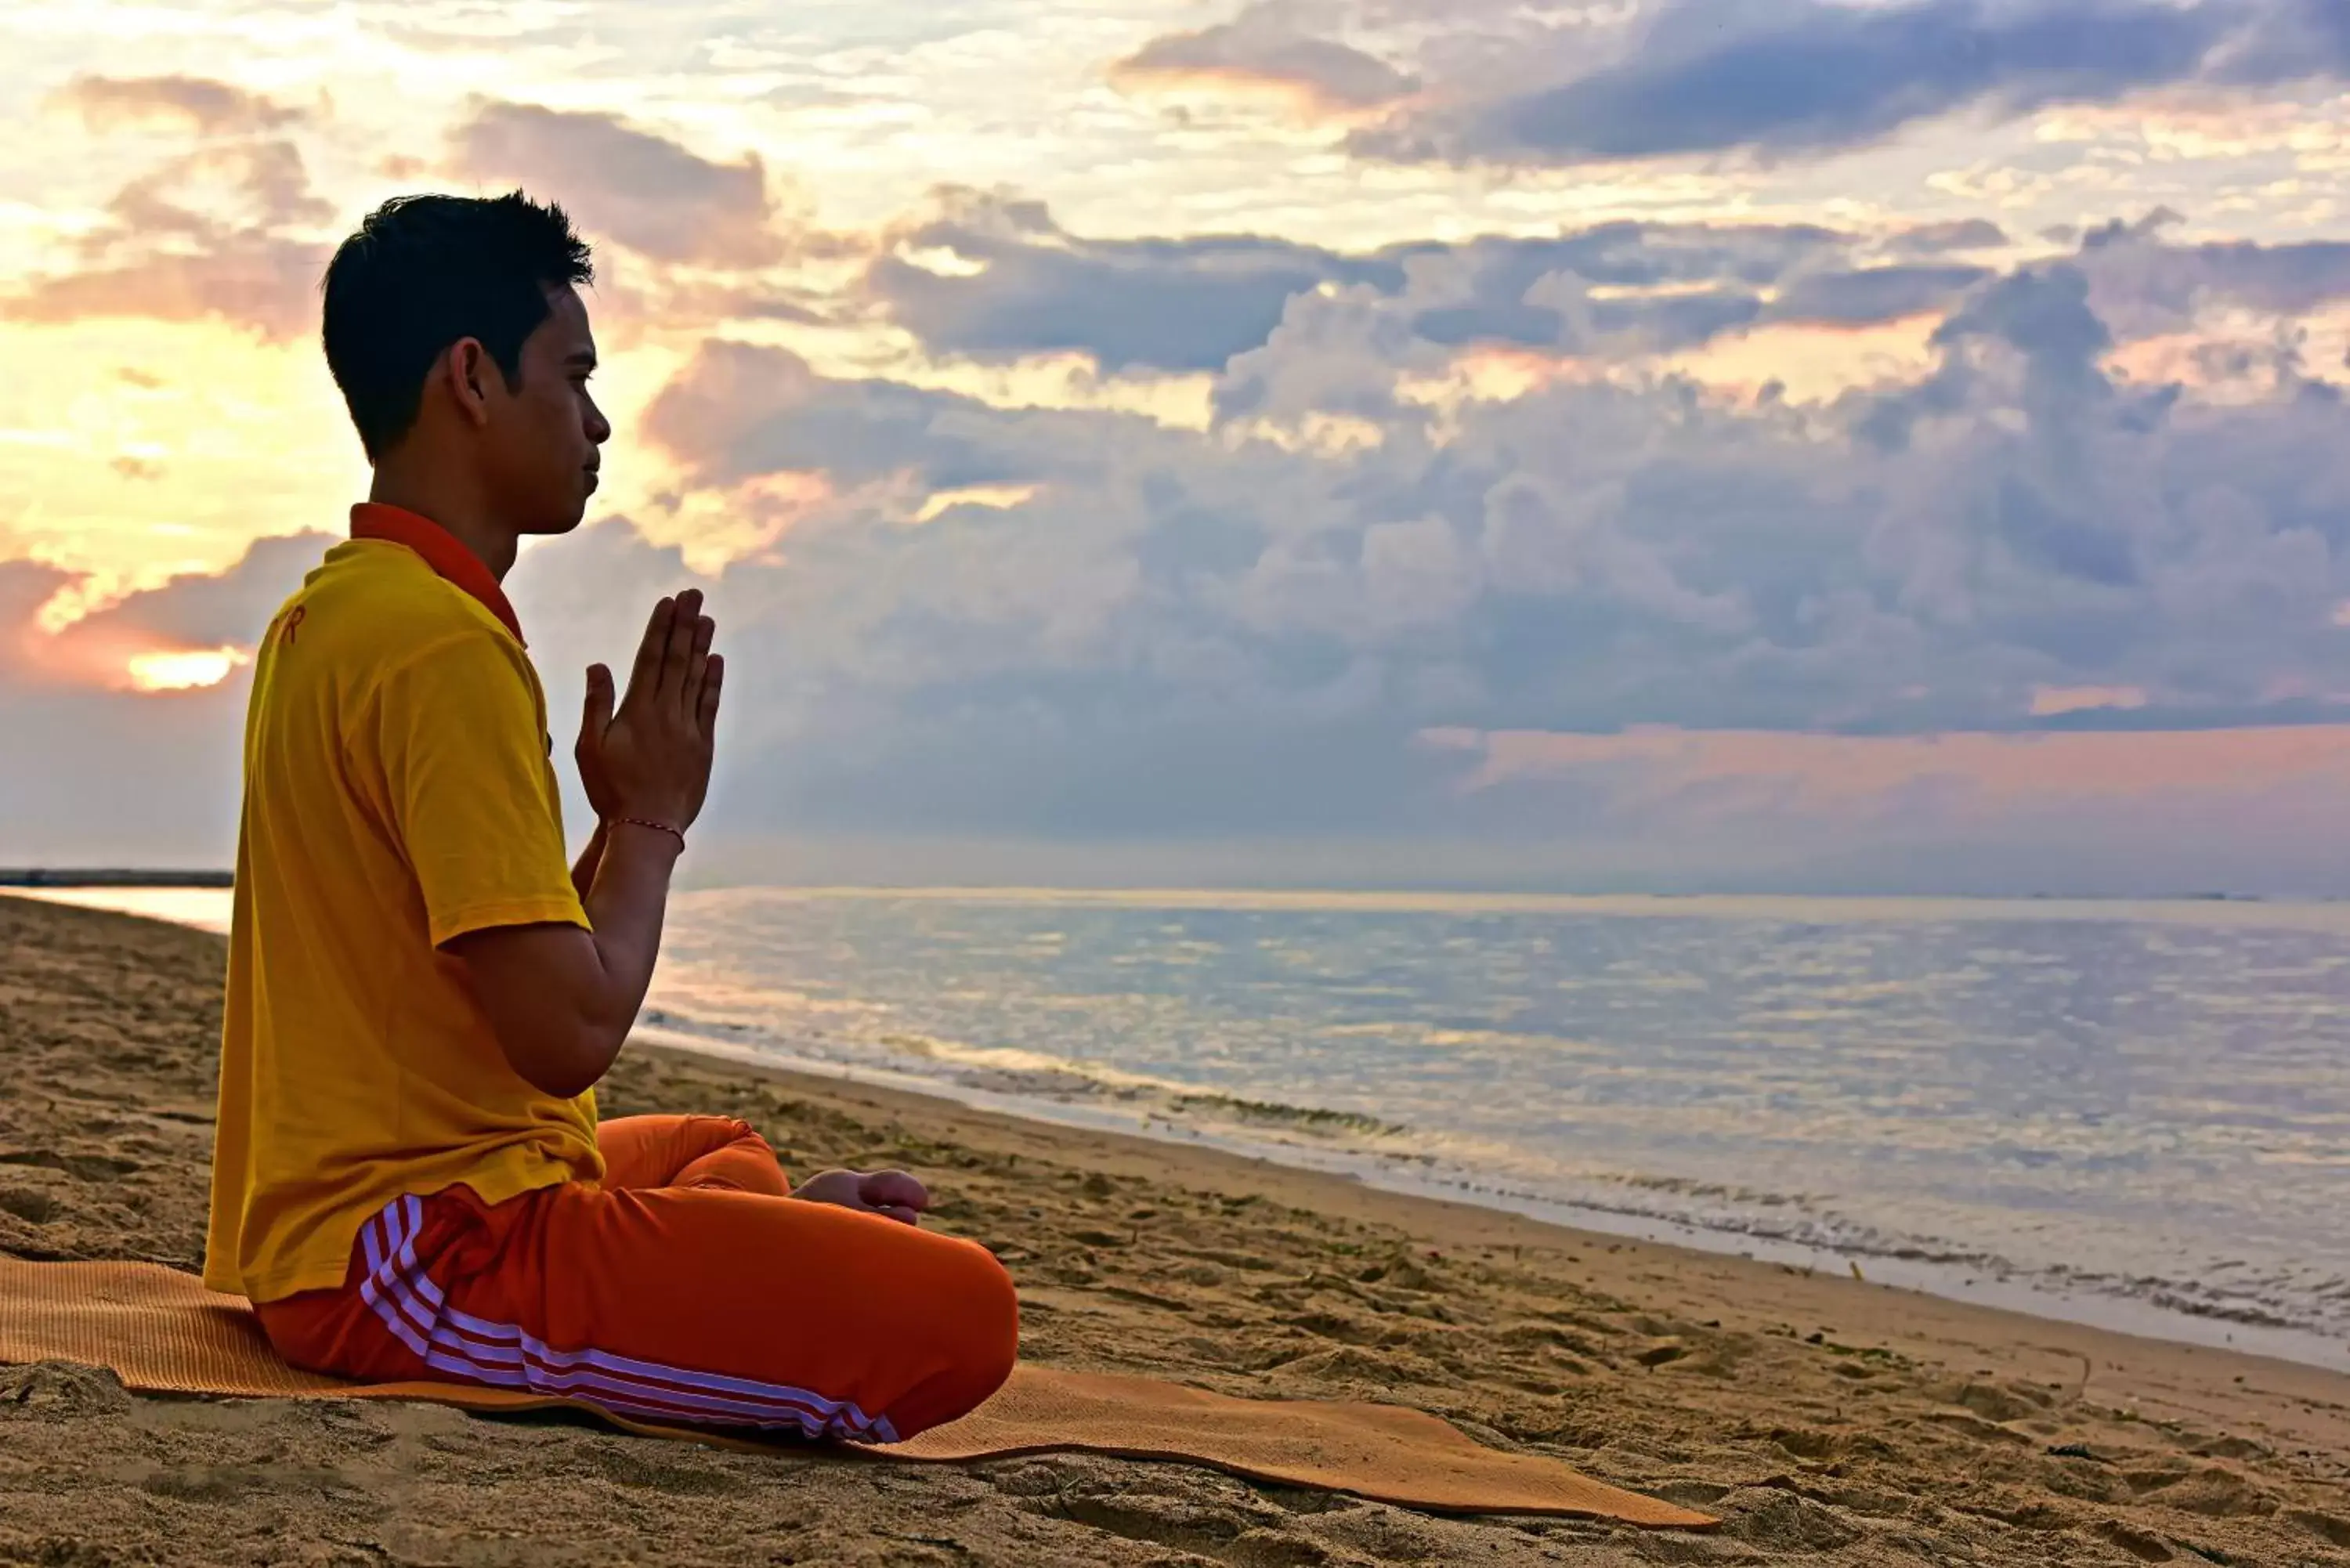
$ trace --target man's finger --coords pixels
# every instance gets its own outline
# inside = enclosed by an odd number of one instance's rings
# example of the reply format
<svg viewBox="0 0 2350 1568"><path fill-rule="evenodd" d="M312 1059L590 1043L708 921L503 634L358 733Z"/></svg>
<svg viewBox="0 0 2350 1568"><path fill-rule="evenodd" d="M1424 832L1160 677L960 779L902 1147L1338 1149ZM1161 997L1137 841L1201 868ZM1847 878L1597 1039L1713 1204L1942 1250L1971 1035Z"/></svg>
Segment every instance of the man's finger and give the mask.
<svg viewBox="0 0 2350 1568"><path fill-rule="evenodd" d="M604 732L613 720L614 698L611 672L602 664L594 664L588 670L580 742L583 748L600 743Z"/></svg>
<svg viewBox="0 0 2350 1568"><path fill-rule="evenodd" d="M668 644L675 606L674 601L665 597L657 603L650 616L633 664L628 697L631 701L640 701L650 697L659 686L662 660Z"/></svg>
<svg viewBox="0 0 2350 1568"><path fill-rule="evenodd" d="M658 685L652 694L673 705L679 703L685 680L699 614L701 597L698 591L689 589L676 599L662 654Z"/></svg>
<svg viewBox="0 0 2350 1568"><path fill-rule="evenodd" d="M690 722L698 717L712 644L714 638L714 622L709 616L696 617L685 676L680 690L680 701L683 717Z"/></svg>
<svg viewBox="0 0 2350 1568"><path fill-rule="evenodd" d="M715 724L720 706L724 666L723 656L712 653L708 659L696 719L697 726L705 739L714 737Z"/></svg>

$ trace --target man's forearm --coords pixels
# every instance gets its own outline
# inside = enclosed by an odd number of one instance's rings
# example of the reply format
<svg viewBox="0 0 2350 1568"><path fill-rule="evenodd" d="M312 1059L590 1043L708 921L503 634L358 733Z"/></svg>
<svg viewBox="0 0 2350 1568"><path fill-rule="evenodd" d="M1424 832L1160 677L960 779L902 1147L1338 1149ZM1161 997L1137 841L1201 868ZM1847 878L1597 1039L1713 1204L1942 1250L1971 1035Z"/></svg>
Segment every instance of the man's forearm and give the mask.
<svg viewBox="0 0 2350 1568"><path fill-rule="evenodd" d="M608 841L608 827L601 820L574 866L571 876L574 887L583 905L588 900Z"/></svg>
<svg viewBox="0 0 2350 1568"><path fill-rule="evenodd" d="M454 950L468 966L471 982L511 1064L523 1078L546 1094L570 1098L601 1080L618 1056L642 1006L658 955L671 877L682 846L673 836L624 824L605 836L584 904L593 929L554 922L485 929L458 939Z"/></svg>
<svg viewBox="0 0 2350 1568"><path fill-rule="evenodd" d="M671 880L682 846L666 834L625 825L617 833L605 836L585 902L603 978L588 1020L602 1056L592 1075L599 1077L618 1054L642 1006L657 961Z"/></svg>

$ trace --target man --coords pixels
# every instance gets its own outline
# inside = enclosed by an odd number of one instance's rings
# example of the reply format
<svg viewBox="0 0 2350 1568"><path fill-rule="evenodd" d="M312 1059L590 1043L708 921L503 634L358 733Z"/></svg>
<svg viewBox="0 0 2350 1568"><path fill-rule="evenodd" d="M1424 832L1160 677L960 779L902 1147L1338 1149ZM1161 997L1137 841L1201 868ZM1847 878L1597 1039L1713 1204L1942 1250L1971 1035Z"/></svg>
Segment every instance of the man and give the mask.
<svg viewBox="0 0 2350 1568"><path fill-rule="evenodd" d="M205 1282L252 1299L271 1341L295 1364L366 1380L445 1379L571 1396L637 1417L890 1442L970 1411L1009 1376L1018 1329L1012 1283L984 1249L918 1229L928 1194L904 1173L827 1172L792 1189L770 1148L745 1124L716 1117L637 1117L598 1124L591 1091L622 1047L652 976L671 879L707 789L724 670L698 593L656 606L623 695L594 667L575 757L598 826L576 867L567 867L543 694L502 585L524 535L563 535L580 524L610 428L588 390L597 355L577 286L592 281L590 256L560 210L515 194L485 201L427 195L387 202L338 250L325 276L324 348L375 473L350 530L273 620L257 657L250 711Z"/></svg>

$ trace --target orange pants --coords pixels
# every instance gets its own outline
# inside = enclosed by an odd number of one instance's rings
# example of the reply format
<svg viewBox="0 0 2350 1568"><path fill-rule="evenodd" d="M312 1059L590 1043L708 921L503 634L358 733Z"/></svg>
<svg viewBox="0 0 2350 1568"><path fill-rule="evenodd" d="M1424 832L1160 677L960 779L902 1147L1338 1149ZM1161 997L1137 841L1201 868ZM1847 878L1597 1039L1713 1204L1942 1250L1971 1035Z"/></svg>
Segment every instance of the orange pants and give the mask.
<svg viewBox="0 0 2350 1568"><path fill-rule="evenodd" d="M866 1213L793 1199L775 1155L747 1124L720 1117L642 1116L607 1122L598 1134L608 1168L604 1184L566 1183L489 1207L466 1187L394 1200L361 1229L345 1285L259 1305L258 1316L274 1346L296 1366L366 1381L452 1380L569 1397L638 1417L890 1443L970 1412L1007 1379L1017 1351L1017 1302L1009 1276L985 1249Z"/></svg>

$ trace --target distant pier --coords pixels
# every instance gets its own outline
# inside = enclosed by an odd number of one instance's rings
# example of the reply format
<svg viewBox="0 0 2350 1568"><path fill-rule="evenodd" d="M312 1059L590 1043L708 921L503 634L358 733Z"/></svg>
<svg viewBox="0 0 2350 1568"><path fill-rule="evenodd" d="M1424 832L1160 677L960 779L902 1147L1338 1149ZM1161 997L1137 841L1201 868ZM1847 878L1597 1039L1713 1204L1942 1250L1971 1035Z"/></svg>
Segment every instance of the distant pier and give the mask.
<svg viewBox="0 0 2350 1568"><path fill-rule="evenodd" d="M233 874L227 871L152 870L120 868L0 868L0 888L227 888L234 887Z"/></svg>

